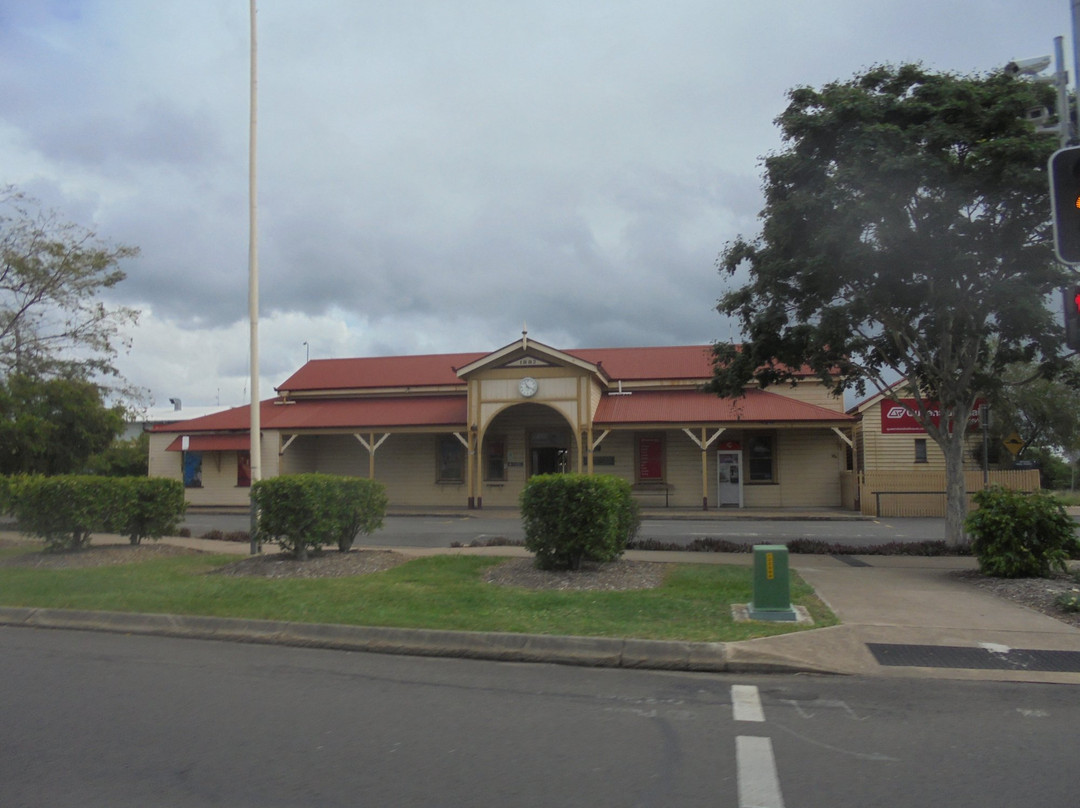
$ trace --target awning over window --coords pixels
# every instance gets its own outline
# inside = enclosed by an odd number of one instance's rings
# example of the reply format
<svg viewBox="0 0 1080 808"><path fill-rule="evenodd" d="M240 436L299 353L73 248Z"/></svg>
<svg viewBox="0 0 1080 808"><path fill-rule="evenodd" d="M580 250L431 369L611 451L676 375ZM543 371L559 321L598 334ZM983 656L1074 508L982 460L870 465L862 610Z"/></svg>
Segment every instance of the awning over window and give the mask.
<svg viewBox="0 0 1080 808"><path fill-rule="evenodd" d="M250 447L250 436L242 434L232 434L228 435L195 435L189 436L188 451L248 451ZM179 436L165 450L170 451L184 451L183 442L184 436Z"/></svg>

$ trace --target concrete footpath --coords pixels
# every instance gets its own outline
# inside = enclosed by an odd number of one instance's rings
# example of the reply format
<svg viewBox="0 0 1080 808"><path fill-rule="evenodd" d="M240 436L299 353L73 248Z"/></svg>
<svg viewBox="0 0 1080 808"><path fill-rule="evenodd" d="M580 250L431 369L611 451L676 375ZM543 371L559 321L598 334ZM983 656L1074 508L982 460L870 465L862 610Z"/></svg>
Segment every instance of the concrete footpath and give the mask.
<svg viewBox="0 0 1080 808"><path fill-rule="evenodd" d="M165 615L148 615L0 607L0 625L86 629L381 652L511 661L716 672L848 674L874 676L994 680L1080 684L1080 629L999 597L954 576L954 571L976 568L974 558L791 555L790 563L837 615L842 625L747 641L727 643L692 643L623 639L391 629ZM628 559L666 562L752 565L751 554L630 551ZM383 548L411 556L439 554L526 555L520 548L394 548ZM248 544L168 537L163 542L207 551L248 554ZM95 545L110 540L95 536Z"/></svg>

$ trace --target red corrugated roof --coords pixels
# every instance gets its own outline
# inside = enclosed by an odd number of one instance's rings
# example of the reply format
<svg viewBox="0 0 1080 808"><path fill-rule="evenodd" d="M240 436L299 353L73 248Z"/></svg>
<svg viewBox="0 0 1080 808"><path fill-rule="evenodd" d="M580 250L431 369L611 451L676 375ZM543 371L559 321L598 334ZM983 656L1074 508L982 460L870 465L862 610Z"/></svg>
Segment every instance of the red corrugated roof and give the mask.
<svg viewBox="0 0 1080 808"><path fill-rule="evenodd" d="M277 388L281 393L382 388L418 388L449 385L464 387L465 382L456 375L456 370L486 357L489 353L453 353L424 355L310 360ZM562 352L594 365L601 364L608 377L616 381L681 381L710 379L713 374L713 351L710 345L697 345L566 350ZM802 368L798 375L811 375L809 368Z"/></svg>
<svg viewBox="0 0 1080 808"><path fill-rule="evenodd" d="M593 364L601 364L611 379L628 381L643 380L707 379L712 377L712 346L680 346L567 350L566 353Z"/></svg>
<svg viewBox="0 0 1080 808"><path fill-rule="evenodd" d="M454 353L425 355L311 360L278 387L281 392L399 387L423 387L445 385L464 385L464 381L456 376L456 369L484 358L487 353ZM706 379L712 377L712 350L710 345L635 348L577 349L563 352L592 364L602 363L605 371L612 379L635 380L661 380Z"/></svg>
<svg viewBox="0 0 1080 808"><path fill-rule="evenodd" d="M188 445L186 451L248 451L250 447L250 436L245 434L227 434L225 435L193 435L188 438ZM183 441L185 436L180 436L170 443L165 451L184 451Z"/></svg>
<svg viewBox="0 0 1080 808"><path fill-rule="evenodd" d="M363 399L301 400L288 404L278 404L273 400L261 402L260 417L262 428L286 431L300 429L378 429L409 426L441 426L465 428L467 404L465 395L452 396L396 397ZM240 407L204 417L155 427L153 432L186 433L249 429L250 407Z"/></svg>
<svg viewBox="0 0 1080 808"><path fill-rule="evenodd" d="M683 391L636 392L629 395L607 395L601 399L594 421L597 426L612 426L622 424L669 423L674 424L709 423L843 422L857 420L843 413L757 389L749 389L744 397L737 399L720 398L710 393Z"/></svg>
<svg viewBox="0 0 1080 808"><path fill-rule="evenodd" d="M283 392L400 387L422 387L442 385L465 385L464 381L456 375L455 369L466 365L486 355L482 353L459 353L451 354L310 360L276 389Z"/></svg>

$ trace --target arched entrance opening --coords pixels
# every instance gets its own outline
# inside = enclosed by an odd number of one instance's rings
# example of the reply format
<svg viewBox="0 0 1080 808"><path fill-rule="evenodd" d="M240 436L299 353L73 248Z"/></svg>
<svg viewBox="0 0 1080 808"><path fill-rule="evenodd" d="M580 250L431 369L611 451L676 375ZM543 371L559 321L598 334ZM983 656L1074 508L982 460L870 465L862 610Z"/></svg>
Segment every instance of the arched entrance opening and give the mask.
<svg viewBox="0 0 1080 808"><path fill-rule="evenodd" d="M573 429L564 415L554 408L540 403L531 402L507 406L493 416L479 437L478 488L477 505L514 506L527 480L533 475L576 471L575 458L579 456Z"/></svg>

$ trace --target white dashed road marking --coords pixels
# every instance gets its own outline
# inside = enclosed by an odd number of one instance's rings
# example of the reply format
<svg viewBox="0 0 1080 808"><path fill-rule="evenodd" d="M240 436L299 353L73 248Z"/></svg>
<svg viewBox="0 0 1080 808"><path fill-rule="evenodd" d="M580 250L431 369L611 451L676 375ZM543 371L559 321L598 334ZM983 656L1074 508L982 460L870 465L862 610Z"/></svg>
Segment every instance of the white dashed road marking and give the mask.
<svg viewBox="0 0 1080 808"><path fill-rule="evenodd" d="M737 771L739 808L783 808L784 806L770 738L738 736L736 740Z"/></svg>
<svg viewBox="0 0 1080 808"><path fill-rule="evenodd" d="M731 692L734 720L739 721L762 722L765 720L757 686L739 685L732 685Z"/></svg>
<svg viewBox="0 0 1080 808"><path fill-rule="evenodd" d="M780 785L770 738L762 737L736 736L736 756L739 808L783 808ZM731 690L733 716L736 721L764 723L765 719L758 688L750 685L732 685Z"/></svg>

